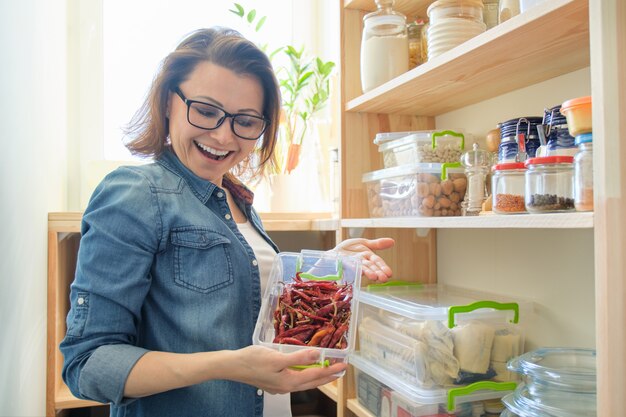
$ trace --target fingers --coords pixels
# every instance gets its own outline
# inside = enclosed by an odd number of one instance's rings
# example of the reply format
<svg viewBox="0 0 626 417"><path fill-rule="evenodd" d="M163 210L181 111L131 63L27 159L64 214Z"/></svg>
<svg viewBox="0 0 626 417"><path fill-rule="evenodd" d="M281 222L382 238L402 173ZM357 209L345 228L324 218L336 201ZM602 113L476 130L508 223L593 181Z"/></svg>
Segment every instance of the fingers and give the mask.
<svg viewBox="0 0 626 417"><path fill-rule="evenodd" d="M390 248L394 246L395 242L392 238L379 238L375 239L366 239L361 243L366 246L371 250L384 250Z"/></svg>
<svg viewBox="0 0 626 417"><path fill-rule="evenodd" d="M390 267L378 255L372 254L369 259L364 259L362 262L362 274L366 276L368 279L377 281L382 282L386 282L392 275L392 271Z"/></svg>

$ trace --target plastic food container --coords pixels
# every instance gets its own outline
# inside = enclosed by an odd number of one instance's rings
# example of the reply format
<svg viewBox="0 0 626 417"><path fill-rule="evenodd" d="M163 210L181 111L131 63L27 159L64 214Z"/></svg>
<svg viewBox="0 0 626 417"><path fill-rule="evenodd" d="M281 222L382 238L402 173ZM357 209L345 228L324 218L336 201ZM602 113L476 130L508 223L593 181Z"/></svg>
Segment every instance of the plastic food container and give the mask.
<svg viewBox="0 0 626 417"><path fill-rule="evenodd" d="M573 157L569 156L548 156L528 159L525 164L527 168L525 178L526 182L525 203L526 209L532 213L575 211L574 198L574 176Z"/></svg>
<svg viewBox="0 0 626 417"><path fill-rule="evenodd" d="M383 141L379 146L379 151L383 156L383 163L385 168L389 168L406 164L425 163L452 163L459 162L460 158L465 146L465 137L463 133L450 130L440 131L425 131L411 132L406 135Z"/></svg>
<svg viewBox="0 0 626 417"><path fill-rule="evenodd" d="M592 101L591 96L587 96L569 100L562 103L560 111L566 117L569 132L573 137L586 133L592 132Z"/></svg>
<svg viewBox="0 0 626 417"><path fill-rule="evenodd" d="M269 281L263 298L261 308L253 334L253 344L273 348L282 352L290 352L306 349L317 349L320 353L320 360L318 366L340 362L346 362L350 353L354 351L356 334L356 322L361 275L361 260L356 257L347 257L341 256L334 252L326 252L305 250L300 253L283 252L276 255L272 268ZM283 320L290 323L293 319L291 311L295 314L300 310L306 309L298 302L298 297L292 295L292 299L289 304L292 308L280 310L281 314L276 314L280 299L286 286L296 281L296 273L302 282L323 285L336 283L340 286L351 287L352 297L342 296L339 300L348 301L349 305L345 305L343 309L347 314L349 310L349 318L345 321L347 328L335 346L339 346L341 340L345 341L345 347L341 348L333 347L320 347L308 344L309 338L304 339L304 345L275 343L277 320ZM302 325L323 325L323 322L312 319ZM323 315L316 310L315 315ZM298 321L303 321L301 316Z"/></svg>
<svg viewBox="0 0 626 417"><path fill-rule="evenodd" d="M359 322L359 355L364 359L377 364L409 385L425 388L440 388L486 380L509 381L519 379L517 375L506 368L507 361L523 352L524 332L518 324L519 304L514 302L493 301L493 296L482 293L468 293L464 290L438 285L388 286L384 285L369 285L360 292Z"/></svg>
<svg viewBox="0 0 626 417"><path fill-rule="evenodd" d="M459 163L454 164L420 164L406 165L370 172L363 175L362 180L367 189L369 211L372 217L441 216L456 216L461 215L461 206L467 187L467 180L463 169Z"/></svg>
<svg viewBox="0 0 626 417"><path fill-rule="evenodd" d="M473 417L472 411L478 406L483 406L485 400L500 398L504 395L510 393L516 386L515 382L509 382L501 383L489 381L483 381L461 387L442 389L427 389L407 383L391 372L364 358L356 353L350 360L355 369L356 386L365 375L380 382L382 387L379 395L380 401L380 411L372 414L380 416L417 417Z"/></svg>

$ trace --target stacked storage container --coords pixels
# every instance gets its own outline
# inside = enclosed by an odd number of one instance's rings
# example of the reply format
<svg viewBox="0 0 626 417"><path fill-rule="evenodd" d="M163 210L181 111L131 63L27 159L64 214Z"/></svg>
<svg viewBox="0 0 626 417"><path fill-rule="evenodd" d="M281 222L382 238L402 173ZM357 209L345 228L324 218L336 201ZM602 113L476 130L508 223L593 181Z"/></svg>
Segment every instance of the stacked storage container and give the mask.
<svg viewBox="0 0 626 417"><path fill-rule="evenodd" d="M472 409L481 406L484 400L499 398L516 388L517 375L506 368L506 361L521 354L524 344L524 333L519 323L519 303L494 301L494 297L441 285L414 285L388 286L383 284L370 286L360 292L358 325L359 349L349 360L356 369L357 387L364 384L360 379L372 378L380 383L378 401L370 402L369 407L378 406L381 410L369 410L382 417L390 406L391 415L415 416L452 415L457 417L472 416ZM406 411L398 414L398 406Z"/></svg>

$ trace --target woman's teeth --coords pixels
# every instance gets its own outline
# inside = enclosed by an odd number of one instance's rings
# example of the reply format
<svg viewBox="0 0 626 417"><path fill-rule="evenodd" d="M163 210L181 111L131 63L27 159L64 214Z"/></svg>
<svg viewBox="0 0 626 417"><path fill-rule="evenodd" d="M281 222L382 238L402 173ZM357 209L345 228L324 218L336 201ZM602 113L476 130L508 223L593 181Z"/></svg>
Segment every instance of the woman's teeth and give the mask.
<svg viewBox="0 0 626 417"><path fill-rule="evenodd" d="M228 151L221 151L202 144L198 142L194 142L199 149L201 150L204 155L212 159L217 160L221 160L225 158L230 152Z"/></svg>

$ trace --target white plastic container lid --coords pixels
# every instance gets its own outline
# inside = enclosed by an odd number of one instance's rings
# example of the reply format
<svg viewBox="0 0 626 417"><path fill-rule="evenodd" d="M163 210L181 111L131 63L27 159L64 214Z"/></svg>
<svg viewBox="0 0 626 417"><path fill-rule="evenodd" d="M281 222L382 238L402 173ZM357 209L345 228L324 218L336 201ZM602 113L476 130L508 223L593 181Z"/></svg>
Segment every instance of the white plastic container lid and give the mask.
<svg viewBox="0 0 626 417"><path fill-rule="evenodd" d="M508 320L517 323L519 316L519 304L515 302L509 302L491 294L481 293L439 284L396 286L386 286L382 284L374 284L362 289L360 293L359 302L373 306L402 316L421 321L430 320L445 321L453 328L456 314L462 314L463 320L476 319L498 319L504 322ZM478 309L472 310L473 306Z"/></svg>
<svg viewBox="0 0 626 417"><path fill-rule="evenodd" d="M375 139L374 137L373 143L377 145L381 145L384 143L397 139L413 134L422 133L417 131L406 131L404 132L385 132L376 134Z"/></svg>
<svg viewBox="0 0 626 417"><path fill-rule="evenodd" d="M481 381L464 387L452 388L448 389L442 388L426 389L413 384L406 383L403 379L379 367L367 360L363 358L357 353L352 353L350 357L349 361L353 366L371 376L399 393L411 401L420 404L446 404L450 408L451 405L483 400L498 398L513 391L517 384L513 382L499 383L491 381ZM469 392L464 391L470 391L475 388L477 391Z"/></svg>
<svg viewBox="0 0 626 417"><path fill-rule="evenodd" d="M363 174L362 179L364 183L402 176L417 175L415 174L426 173L438 175L442 174L442 179L446 178L448 174L453 173L463 174L465 172L459 163L449 163L445 164L437 163L419 163L415 164L408 164L374 171Z"/></svg>

